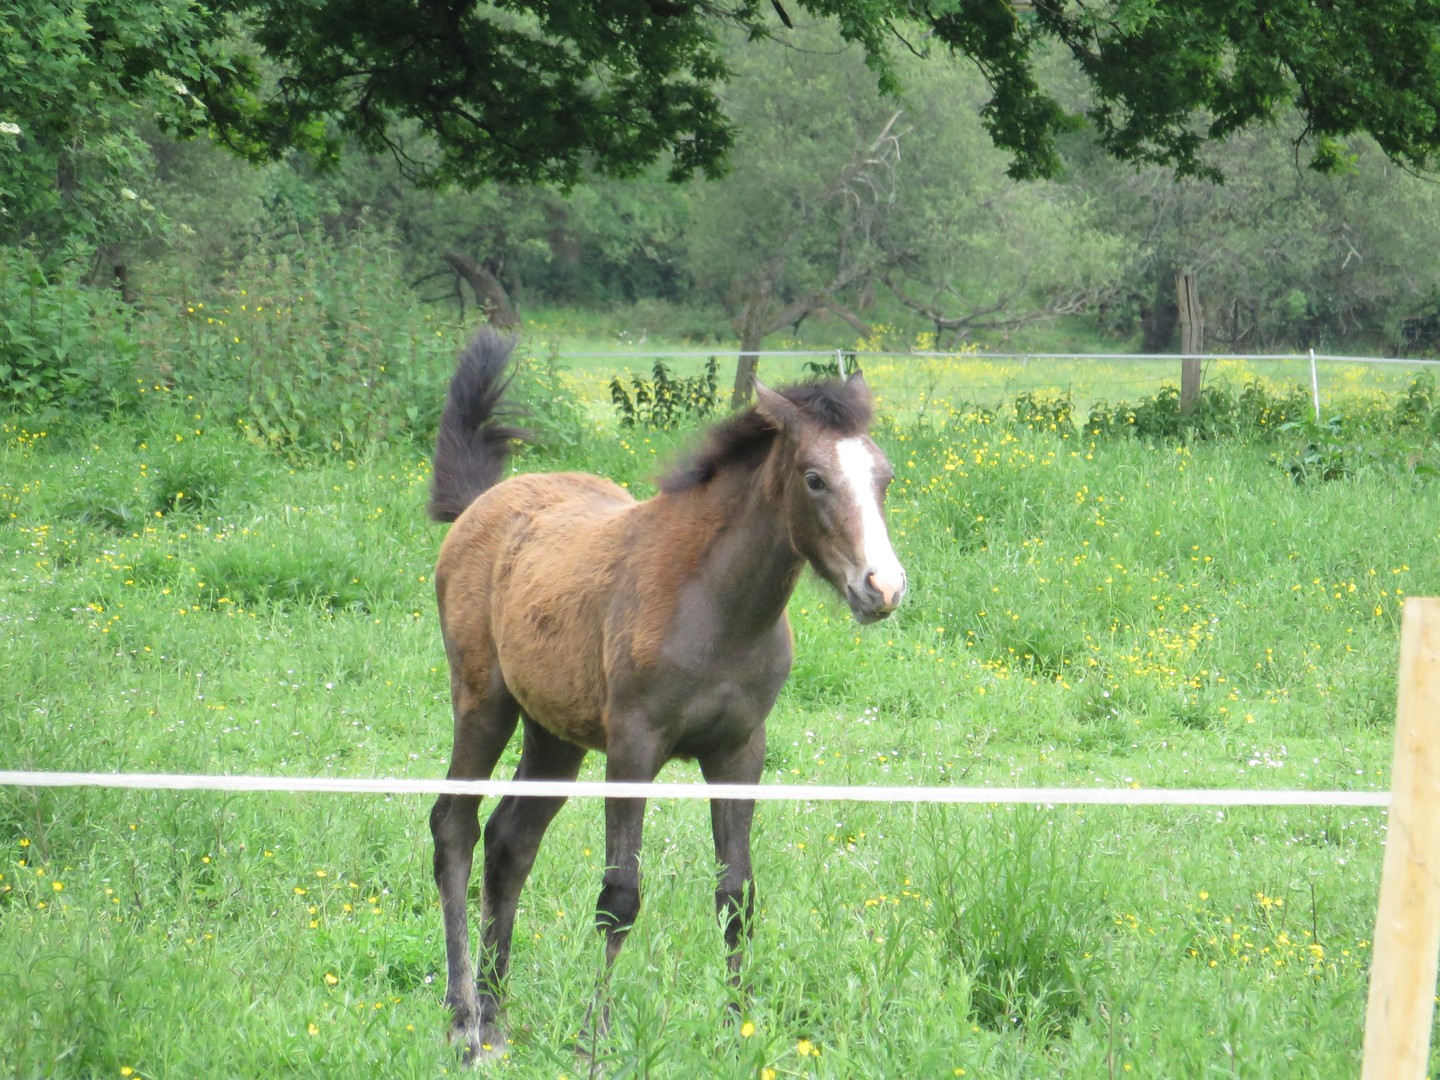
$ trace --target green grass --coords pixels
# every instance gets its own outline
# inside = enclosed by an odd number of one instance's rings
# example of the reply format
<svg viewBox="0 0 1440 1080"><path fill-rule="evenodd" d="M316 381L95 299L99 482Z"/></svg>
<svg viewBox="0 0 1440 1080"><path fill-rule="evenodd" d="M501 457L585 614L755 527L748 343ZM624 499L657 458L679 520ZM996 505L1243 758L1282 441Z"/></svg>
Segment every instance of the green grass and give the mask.
<svg viewBox="0 0 1440 1080"><path fill-rule="evenodd" d="M1304 436L1162 444L1036 431L948 406L879 427L897 471L889 514L914 590L895 619L861 631L836 598L808 579L793 601L797 668L771 719L767 779L795 783L1387 788L1401 598L1437 591L1437 491L1414 466L1434 449L1387 435L1336 481L1297 483L1287 468ZM1384 823L1381 811L869 806L809 802L761 805L754 839L760 908L737 1020L712 912L708 817L702 804L653 803L647 815L646 906L613 980L613 1036L596 1050L607 1076L1329 1077L1357 1072ZM146 419L42 436L17 419L0 428L0 741L9 768L440 777L449 754L448 690L428 579L441 532L423 521L425 448L404 442L357 457L283 458L187 412L160 410ZM456 1068L443 1040L443 959L423 798L7 790L0 793L0 1032L15 1076L430 1076ZM555 823L522 901L509 994L510 1058L496 1071L521 1078L585 1075L574 1053L600 958L591 916L604 852L600 805L575 800ZM599 410L588 429L518 462L523 469L583 467L623 480L640 492L682 436L614 431Z"/></svg>

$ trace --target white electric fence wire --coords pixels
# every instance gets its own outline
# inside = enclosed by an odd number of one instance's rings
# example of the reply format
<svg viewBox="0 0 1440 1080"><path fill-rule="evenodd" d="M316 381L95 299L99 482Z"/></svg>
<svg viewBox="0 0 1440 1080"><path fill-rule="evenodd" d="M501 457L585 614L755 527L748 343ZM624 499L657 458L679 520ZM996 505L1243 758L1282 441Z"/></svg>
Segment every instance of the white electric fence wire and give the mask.
<svg viewBox="0 0 1440 1080"><path fill-rule="evenodd" d="M770 801L816 801L993 805L997 804L1236 807L1243 806L1286 806L1384 808L1390 803L1389 791L1314 791L1304 790L1116 788L846 786L798 784L736 784L427 779L118 773L0 770L0 787L85 787L185 791L440 795L619 798L679 800L738 799Z"/></svg>
<svg viewBox="0 0 1440 1080"><path fill-rule="evenodd" d="M1173 361L1188 359L1207 361L1243 361L1253 363L1282 362L1323 362L1430 367L1440 365L1440 360L1420 357L1373 357L1315 353L1265 354L1093 353L904 351L858 350L761 350L744 354L762 357L834 357L838 351L860 362L866 358L970 361L974 360ZM719 357L741 354L735 346L721 347L706 350L681 350L602 352L563 352L556 354L557 359L662 359L686 357Z"/></svg>

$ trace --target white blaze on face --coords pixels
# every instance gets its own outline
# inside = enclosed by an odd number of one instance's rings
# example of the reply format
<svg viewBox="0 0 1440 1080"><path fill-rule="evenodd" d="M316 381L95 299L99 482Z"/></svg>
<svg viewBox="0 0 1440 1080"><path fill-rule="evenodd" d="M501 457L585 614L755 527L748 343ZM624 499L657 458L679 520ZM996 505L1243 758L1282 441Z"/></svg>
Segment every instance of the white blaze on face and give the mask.
<svg viewBox="0 0 1440 1080"><path fill-rule="evenodd" d="M875 476L875 455L865 439L847 438L837 442L835 446L842 484L853 499L860 515L861 534L860 538L861 580L868 574L871 585L880 593L885 604L890 607L897 606L905 587L905 574L892 548L883 516Z"/></svg>

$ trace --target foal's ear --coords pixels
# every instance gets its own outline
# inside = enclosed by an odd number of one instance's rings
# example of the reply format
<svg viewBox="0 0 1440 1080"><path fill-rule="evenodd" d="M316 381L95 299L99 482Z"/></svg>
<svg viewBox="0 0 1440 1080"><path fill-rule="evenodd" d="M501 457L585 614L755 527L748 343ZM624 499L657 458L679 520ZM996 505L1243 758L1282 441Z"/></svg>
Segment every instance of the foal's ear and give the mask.
<svg viewBox="0 0 1440 1080"><path fill-rule="evenodd" d="M869 401L871 397L870 390L861 370L857 368L846 378L845 385L847 390L858 395L864 400Z"/></svg>
<svg viewBox="0 0 1440 1080"><path fill-rule="evenodd" d="M783 429L798 422L800 415L797 406L786 398L765 386L758 378L754 376L754 387L756 394L756 412L776 429Z"/></svg>

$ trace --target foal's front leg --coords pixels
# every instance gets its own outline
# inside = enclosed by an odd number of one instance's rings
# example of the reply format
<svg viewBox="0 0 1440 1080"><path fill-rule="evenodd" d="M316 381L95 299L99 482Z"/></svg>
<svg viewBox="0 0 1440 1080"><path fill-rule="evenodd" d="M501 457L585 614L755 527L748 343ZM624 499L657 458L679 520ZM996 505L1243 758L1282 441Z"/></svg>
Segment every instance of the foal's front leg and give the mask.
<svg viewBox="0 0 1440 1080"><path fill-rule="evenodd" d="M614 962L638 916L641 904L641 879L639 862L646 800L642 798L607 798L605 805L606 829L606 863L596 909L596 923L605 940L604 972L596 989L597 998L591 1009L591 1033L601 1037L608 1029L608 1008L600 1000L606 988ZM610 782L651 782L665 760L652 746L636 744L623 749L612 748L607 760L606 779Z"/></svg>
<svg viewBox="0 0 1440 1080"><path fill-rule="evenodd" d="M754 809L754 800L712 799L711 804L712 830L719 875L715 899L717 915L723 926L732 985L738 987L744 948L742 938L749 939L754 905L754 893L750 843ZM756 784L763 771L765 736L763 724L755 730L748 742L737 750L708 755L699 761L706 783Z"/></svg>
<svg viewBox="0 0 1440 1080"><path fill-rule="evenodd" d="M646 800L609 798L606 802L606 865L596 909L597 927L605 937L605 961L607 974L637 918L641 904L639 855L641 846Z"/></svg>

